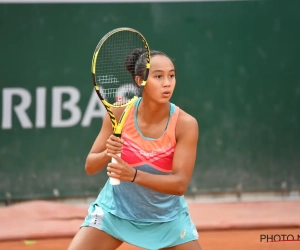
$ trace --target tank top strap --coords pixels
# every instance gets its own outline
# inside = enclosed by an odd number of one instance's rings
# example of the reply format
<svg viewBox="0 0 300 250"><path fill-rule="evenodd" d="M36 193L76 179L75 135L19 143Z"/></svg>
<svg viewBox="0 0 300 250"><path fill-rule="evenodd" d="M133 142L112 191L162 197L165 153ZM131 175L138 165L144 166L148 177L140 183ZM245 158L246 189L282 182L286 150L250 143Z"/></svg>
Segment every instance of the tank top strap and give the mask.
<svg viewBox="0 0 300 250"><path fill-rule="evenodd" d="M180 108L174 104L172 103L170 103L171 107L170 105L170 118L168 126L168 130L173 131L174 133L174 137L175 135L176 126L179 114Z"/></svg>

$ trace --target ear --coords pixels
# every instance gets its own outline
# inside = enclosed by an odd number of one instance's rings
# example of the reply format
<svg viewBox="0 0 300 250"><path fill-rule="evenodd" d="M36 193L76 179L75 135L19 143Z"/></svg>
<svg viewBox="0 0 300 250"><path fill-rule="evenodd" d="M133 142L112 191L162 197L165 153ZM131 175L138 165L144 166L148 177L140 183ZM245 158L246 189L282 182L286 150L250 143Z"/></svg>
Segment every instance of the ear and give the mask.
<svg viewBox="0 0 300 250"><path fill-rule="evenodd" d="M139 85L137 86L141 86L142 80L143 79L139 76L135 76L135 82Z"/></svg>

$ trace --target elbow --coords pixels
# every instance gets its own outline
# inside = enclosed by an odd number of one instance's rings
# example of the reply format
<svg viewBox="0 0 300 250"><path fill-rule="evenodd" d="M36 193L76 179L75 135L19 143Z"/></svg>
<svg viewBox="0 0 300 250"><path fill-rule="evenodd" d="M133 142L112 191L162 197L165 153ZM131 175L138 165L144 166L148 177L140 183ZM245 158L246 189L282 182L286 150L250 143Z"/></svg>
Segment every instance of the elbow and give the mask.
<svg viewBox="0 0 300 250"><path fill-rule="evenodd" d="M85 171L87 175L92 175L93 173L91 170L91 169L87 163L85 165Z"/></svg>
<svg viewBox="0 0 300 250"><path fill-rule="evenodd" d="M99 172L103 169L105 163L102 156L100 154L100 158L98 153L91 153L87 156L85 164L85 173L86 171L87 175L91 175L95 174Z"/></svg>
<svg viewBox="0 0 300 250"><path fill-rule="evenodd" d="M185 194L185 190L181 189L178 189L176 193L177 196L181 196Z"/></svg>
<svg viewBox="0 0 300 250"><path fill-rule="evenodd" d="M88 176L89 174L89 176L94 174L94 172L91 166L91 164L89 164L89 156L88 156L85 163L85 171Z"/></svg>
<svg viewBox="0 0 300 250"><path fill-rule="evenodd" d="M174 192L173 194L179 196L180 196L184 195L188 187L189 181L189 179L184 176L178 174L174 174L173 176Z"/></svg>
<svg viewBox="0 0 300 250"><path fill-rule="evenodd" d="M184 184L186 183L178 183L178 185L176 187L176 194L174 195L180 196L184 195L186 191L187 187L188 186Z"/></svg>

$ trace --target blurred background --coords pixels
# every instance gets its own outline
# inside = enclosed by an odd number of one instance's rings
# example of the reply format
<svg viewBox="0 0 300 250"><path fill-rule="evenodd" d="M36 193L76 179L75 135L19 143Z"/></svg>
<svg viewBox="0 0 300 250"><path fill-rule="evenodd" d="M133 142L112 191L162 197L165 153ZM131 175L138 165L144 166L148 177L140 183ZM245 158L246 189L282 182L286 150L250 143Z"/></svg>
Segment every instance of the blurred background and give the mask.
<svg viewBox="0 0 300 250"><path fill-rule="evenodd" d="M6 204L23 200L52 199L86 199L97 196L107 179L106 172L87 177L84 169L85 159L100 129L105 111L93 90L90 68L93 51L99 40L110 30L120 27L130 27L138 30L146 37L151 49L163 51L173 58L177 71L177 86L171 101L195 117L200 125L200 137L194 174L187 192L187 197L204 201L208 199L239 200L300 199L300 47L300 1L183 1L179 2L135 1L123 3L113 1L92 3L57 3L49 0L48 3L21 1L11 4L0 1L0 69L1 73L0 114L0 202Z"/></svg>

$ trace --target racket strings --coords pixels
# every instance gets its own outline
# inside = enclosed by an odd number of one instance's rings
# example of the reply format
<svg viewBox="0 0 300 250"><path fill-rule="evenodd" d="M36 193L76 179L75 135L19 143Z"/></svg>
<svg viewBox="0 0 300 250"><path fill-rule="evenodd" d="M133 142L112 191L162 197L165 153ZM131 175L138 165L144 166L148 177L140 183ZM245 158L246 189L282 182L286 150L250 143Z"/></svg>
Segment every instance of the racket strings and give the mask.
<svg viewBox="0 0 300 250"><path fill-rule="evenodd" d="M107 102L116 105L121 105L131 99L135 96L140 94L139 88L134 81L130 72L133 72L135 67L134 63L132 63L132 67L128 71L125 66L125 62L128 55L136 48L146 48L140 37L136 33L130 32L118 32L109 37L103 44L98 55L96 65L96 82L98 85L100 93Z"/></svg>
<svg viewBox="0 0 300 250"><path fill-rule="evenodd" d="M128 88L128 85L125 85L120 88L116 88L100 89L100 93L105 96L109 98L112 97L120 98L124 98L129 91L134 95L138 95L139 93L138 88L133 88L132 90L130 85Z"/></svg>

